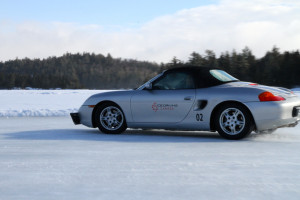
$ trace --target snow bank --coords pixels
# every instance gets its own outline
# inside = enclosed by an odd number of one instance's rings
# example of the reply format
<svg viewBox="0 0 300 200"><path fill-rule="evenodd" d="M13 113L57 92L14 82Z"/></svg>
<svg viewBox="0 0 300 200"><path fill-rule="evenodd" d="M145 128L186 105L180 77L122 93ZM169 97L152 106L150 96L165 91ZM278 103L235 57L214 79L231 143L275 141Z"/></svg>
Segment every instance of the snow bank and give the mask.
<svg viewBox="0 0 300 200"><path fill-rule="evenodd" d="M296 95L300 96L300 88L293 88L295 89L291 89Z"/></svg>
<svg viewBox="0 0 300 200"><path fill-rule="evenodd" d="M76 112L85 100L90 96L97 93L105 92L108 90L0 90L0 117L29 117L64 116L69 115L70 112Z"/></svg>
<svg viewBox="0 0 300 200"><path fill-rule="evenodd" d="M294 88L290 90L294 91L293 92L300 94L300 88Z"/></svg>
<svg viewBox="0 0 300 200"><path fill-rule="evenodd" d="M0 117L44 117L65 116L72 112L76 112L85 100L90 96L97 93L106 92L110 90L0 90ZM300 88L292 89L295 93L300 96Z"/></svg>

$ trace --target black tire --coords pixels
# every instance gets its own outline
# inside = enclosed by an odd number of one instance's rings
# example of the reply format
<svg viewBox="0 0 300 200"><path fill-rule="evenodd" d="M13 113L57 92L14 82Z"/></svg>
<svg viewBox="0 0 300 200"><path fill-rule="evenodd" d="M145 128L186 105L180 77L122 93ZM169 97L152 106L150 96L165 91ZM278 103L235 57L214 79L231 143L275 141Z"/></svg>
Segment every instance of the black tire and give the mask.
<svg viewBox="0 0 300 200"><path fill-rule="evenodd" d="M123 112L119 106L113 103L105 103L96 108L95 115L95 119L96 125L99 129L101 132L109 134L119 134L125 131L127 127L125 116Z"/></svg>
<svg viewBox="0 0 300 200"><path fill-rule="evenodd" d="M253 121L252 118L251 113L243 106L239 104L233 103L229 103L221 106L217 111L215 115L214 120L215 126L219 134L226 139L235 140L241 139L246 137L253 131L255 126Z"/></svg>

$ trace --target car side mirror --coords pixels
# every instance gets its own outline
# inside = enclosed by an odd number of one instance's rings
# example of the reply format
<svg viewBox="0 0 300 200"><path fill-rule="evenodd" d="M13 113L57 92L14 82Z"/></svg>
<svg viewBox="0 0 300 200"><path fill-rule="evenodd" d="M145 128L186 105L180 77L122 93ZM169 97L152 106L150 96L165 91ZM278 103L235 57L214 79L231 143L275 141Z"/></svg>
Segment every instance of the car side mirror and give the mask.
<svg viewBox="0 0 300 200"><path fill-rule="evenodd" d="M152 90L152 83L150 81L148 84L147 82L144 88L144 89L148 90Z"/></svg>

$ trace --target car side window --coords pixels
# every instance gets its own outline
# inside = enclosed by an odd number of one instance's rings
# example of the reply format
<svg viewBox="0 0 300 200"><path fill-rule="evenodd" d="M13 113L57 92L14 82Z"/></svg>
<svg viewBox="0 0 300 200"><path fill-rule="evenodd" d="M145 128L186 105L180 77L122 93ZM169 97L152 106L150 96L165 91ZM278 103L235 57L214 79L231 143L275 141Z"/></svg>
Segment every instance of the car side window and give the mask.
<svg viewBox="0 0 300 200"><path fill-rule="evenodd" d="M195 89L195 82L193 77L192 74L184 72L170 72L172 73L168 73L161 78L153 82L153 84L152 88L155 90L170 90L189 89Z"/></svg>

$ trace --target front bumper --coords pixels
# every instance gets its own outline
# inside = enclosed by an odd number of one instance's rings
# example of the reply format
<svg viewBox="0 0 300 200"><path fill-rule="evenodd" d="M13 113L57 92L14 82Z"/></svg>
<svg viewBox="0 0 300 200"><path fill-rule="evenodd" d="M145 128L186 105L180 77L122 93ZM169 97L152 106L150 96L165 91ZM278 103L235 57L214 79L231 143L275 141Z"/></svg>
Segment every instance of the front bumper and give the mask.
<svg viewBox="0 0 300 200"><path fill-rule="evenodd" d="M72 119L74 124L76 125L81 124L80 122L80 118L79 113L70 113L70 115Z"/></svg>
<svg viewBox="0 0 300 200"><path fill-rule="evenodd" d="M79 116L80 124L84 125L88 127L94 128L93 121L92 122L93 113L93 109L95 108L91 107L85 105L82 105L79 109L78 113L76 114L75 114L75 119L79 118L76 115L78 115Z"/></svg>
<svg viewBox="0 0 300 200"><path fill-rule="evenodd" d="M81 124L86 126L89 127L94 128L93 124L92 119L93 108L92 108L88 106L82 105L79 110L78 113L70 113L70 114L75 125Z"/></svg>

